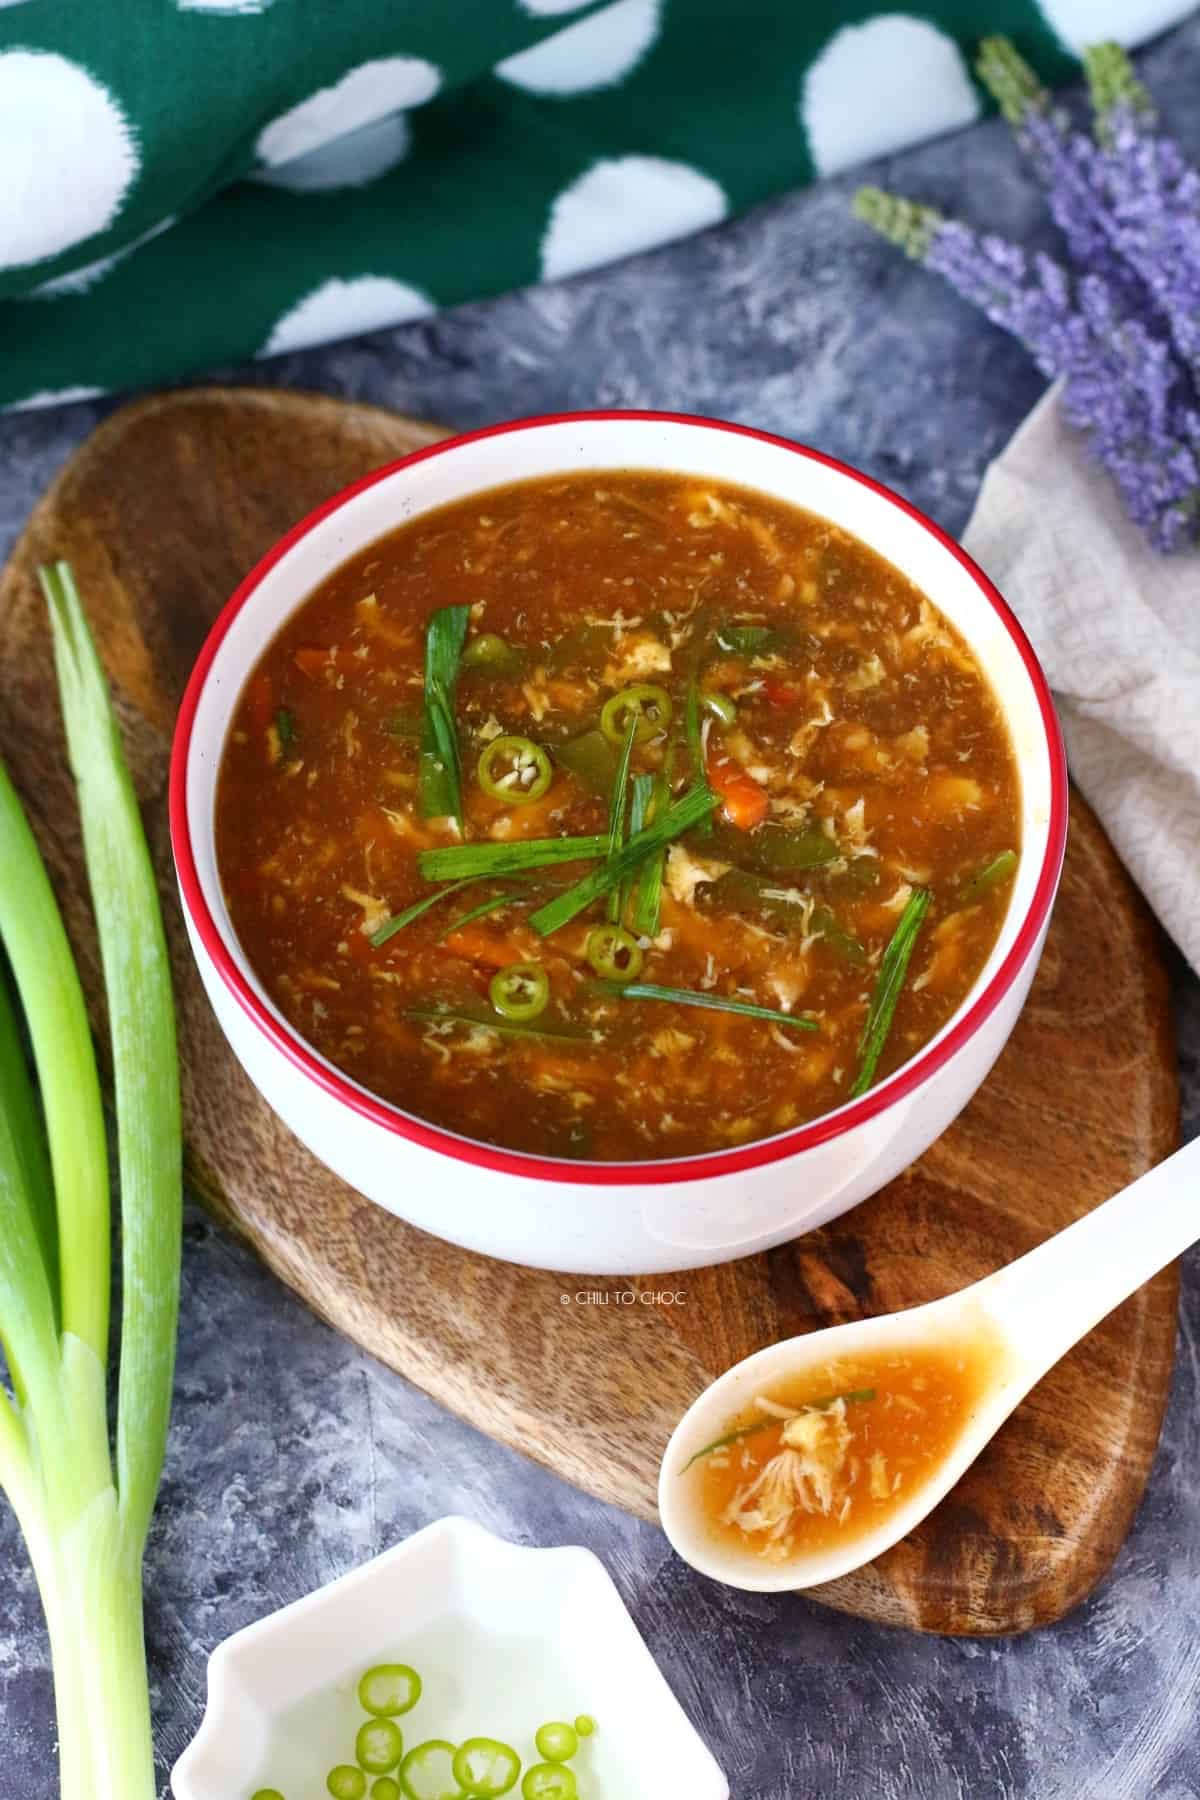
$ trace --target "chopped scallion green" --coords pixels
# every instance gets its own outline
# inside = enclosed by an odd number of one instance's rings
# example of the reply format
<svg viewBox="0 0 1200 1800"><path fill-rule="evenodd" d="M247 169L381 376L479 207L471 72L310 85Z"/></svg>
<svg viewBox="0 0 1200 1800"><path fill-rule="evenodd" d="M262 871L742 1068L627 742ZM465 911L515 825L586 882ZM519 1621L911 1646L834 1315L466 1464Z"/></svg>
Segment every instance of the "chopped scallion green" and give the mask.
<svg viewBox="0 0 1200 1800"><path fill-rule="evenodd" d="M727 1433L698 1450L679 1471L681 1475L686 1473L696 1462L713 1453L751 1436L772 1428L777 1428L784 1422L775 1417L766 1417L747 1426L739 1428ZM823 1397L803 1404L797 1411L826 1411L840 1400L848 1404L866 1403L876 1398L876 1388L866 1388Z"/></svg>
<svg viewBox="0 0 1200 1800"><path fill-rule="evenodd" d="M929 889L914 887L882 957L859 1045L860 1068L849 1094L853 1099L861 1096L871 1086L880 1057L888 1036L915 943L932 897Z"/></svg>
<svg viewBox="0 0 1200 1800"><path fill-rule="evenodd" d="M460 658L470 615L470 606L456 605L439 609L431 618L426 632L424 693L419 794L421 814L425 817L451 817L462 823L461 768L455 713L455 695Z"/></svg>
<svg viewBox="0 0 1200 1800"><path fill-rule="evenodd" d="M969 881L962 890L962 900L967 901L972 900L994 887L1008 880L1015 873L1019 860L1016 852L1009 849L1000 853Z"/></svg>
<svg viewBox="0 0 1200 1800"><path fill-rule="evenodd" d="M370 934L369 941L373 947L379 948L398 932L423 914L438 902L468 885L472 885L477 878L469 875L443 886L425 896L400 913L387 919Z"/></svg>
<svg viewBox="0 0 1200 1800"><path fill-rule="evenodd" d="M622 998L660 1001L691 1005L698 1008L725 1012L763 1020L801 1030L816 1031L820 1029L817 1020L760 1006L702 990L676 988L647 983L631 983L612 990Z"/></svg>
<svg viewBox="0 0 1200 1800"><path fill-rule="evenodd" d="M435 881L467 877L503 876L564 863L593 860L607 854L608 835L591 836L497 841L456 845L422 851L417 856L419 871L425 879Z"/></svg>
<svg viewBox="0 0 1200 1800"><path fill-rule="evenodd" d="M530 924L543 937L560 928L639 867L645 858L709 815L715 798L705 785L691 789L650 824L630 839L620 852L601 867L531 915Z"/></svg>

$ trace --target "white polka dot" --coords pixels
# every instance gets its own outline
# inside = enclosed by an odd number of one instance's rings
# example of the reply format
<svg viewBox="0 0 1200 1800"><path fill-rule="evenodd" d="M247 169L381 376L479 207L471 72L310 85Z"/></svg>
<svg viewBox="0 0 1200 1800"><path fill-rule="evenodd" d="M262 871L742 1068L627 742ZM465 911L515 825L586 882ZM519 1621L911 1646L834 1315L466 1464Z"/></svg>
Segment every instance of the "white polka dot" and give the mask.
<svg viewBox="0 0 1200 1800"><path fill-rule="evenodd" d="M552 208L541 256L543 278L556 279L649 248L679 236L711 226L726 217L729 203L717 182L687 164L649 156L628 156L597 162L558 196Z"/></svg>
<svg viewBox="0 0 1200 1800"><path fill-rule="evenodd" d="M279 319L259 354L265 356L295 351L317 344L392 326L429 314L433 307L430 298L415 287L388 277L365 275L350 280L330 279L314 289Z"/></svg>
<svg viewBox="0 0 1200 1800"><path fill-rule="evenodd" d="M260 159L270 167L295 160L339 137L396 112L425 103L437 92L441 78L438 69L422 59L401 56L375 60L357 67L332 86L317 92L268 125L260 134L257 147Z"/></svg>
<svg viewBox="0 0 1200 1800"><path fill-rule="evenodd" d="M257 171L255 180L296 192L318 192L365 186L398 165L406 155L411 141L406 113L400 112L338 138L307 155L272 169Z"/></svg>
<svg viewBox="0 0 1200 1800"><path fill-rule="evenodd" d="M518 0L518 3L525 12L534 16L555 16L579 10L584 6L590 4L592 0Z"/></svg>
<svg viewBox="0 0 1200 1800"><path fill-rule="evenodd" d="M83 68L56 54L16 50L0 54L0 218L0 267L17 267L48 259L106 229L115 218L139 166L131 127L111 94Z"/></svg>
<svg viewBox="0 0 1200 1800"><path fill-rule="evenodd" d="M658 36L661 0L616 0L611 6L556 33L552 37L498 64L494 73L511 84L537 94L564 95L584 92L615 84L631 73Z"/></svg>
<svg viewBox="0 0 1200 1800"><path fill-rule="evenodd" d="M1039 10L1065 46L1077 54L1090 45L1114 40L1127 46L1143 42L1187 16L1193 10L1194 0L1038 0Z"/></svg>
<svg viewBox="0 0 1200 1800"><path fill-rule="evenodd" d="M12 404L12 410L32 410L90 400L100 396L106 392L105 388L90 386L77 386L54 390L40 390Z"/></svg>
<svg viewBox="0 0 1200 1800"><path fill-rule="evenodd" d="M57 299L87 292L94 287L144 245L170 228L175 222L174 216L168 216L117 252L46 282L17 298L29 300Z"/></svg>
<svg viewBox="0 0 1200 1800"><path fill-rule="evenodd" d="M889 14L838 31L810 67L802 87L799 114L817 171L829 174L928 137L966 125L980 115L980 101L956 43L925 21L901 14Z"/></svg>

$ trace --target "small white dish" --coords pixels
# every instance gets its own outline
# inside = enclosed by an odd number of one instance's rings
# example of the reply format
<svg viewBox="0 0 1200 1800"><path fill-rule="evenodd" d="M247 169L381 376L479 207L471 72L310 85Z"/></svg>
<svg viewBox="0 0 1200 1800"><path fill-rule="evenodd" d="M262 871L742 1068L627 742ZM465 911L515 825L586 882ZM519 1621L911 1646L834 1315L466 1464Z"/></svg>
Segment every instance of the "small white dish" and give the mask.
<svg viewBox="0 0 1200 1800"><path fill-rule="evenodd" d="M290 1800L321 1800L329 1767L351 1760L355 1734L364 1717L355 1693L359 1676L374 1663L400 1660L418 1669L424 1684L421 1701L400 1723L408 1748L426 1739L490 1735L514 1745L526 1764L539 1761L532 1735L543 1722L589 1714L596 1720L596 1735L584 1740L573 1764L582 1800L651 1800L670 1793L694 1800L728 1800L729 1785L666 1684L601 1562L581 1547L534 1549L512 1545L465 1518L437 1521L370 1562L228 1638L209 1658L207 1709L200 1730L171 1773L175 1800L250 1800L259 1787L275 1787Z"/></svg>

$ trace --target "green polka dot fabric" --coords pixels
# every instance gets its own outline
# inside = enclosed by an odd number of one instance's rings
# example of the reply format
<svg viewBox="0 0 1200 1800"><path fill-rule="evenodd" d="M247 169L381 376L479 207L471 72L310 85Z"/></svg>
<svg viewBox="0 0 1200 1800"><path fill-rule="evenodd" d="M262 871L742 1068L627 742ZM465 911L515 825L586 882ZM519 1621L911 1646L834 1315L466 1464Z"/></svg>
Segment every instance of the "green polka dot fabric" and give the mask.
<svg viewBox="0 0 1200 1800"><path fill-rule="evenodd" d="M986 104L970 68L974 42L986 32L1006 32L1048 81L1070 77L1081 45L1105 36L1136 44L1191 10L1182 0L937 0L906 13L848 0L126 0L0 0L0 405L37 405L160 380L214 363L284 352L413 318L459 301L574 273L704 228L783 189L974 120Z"/></svg>

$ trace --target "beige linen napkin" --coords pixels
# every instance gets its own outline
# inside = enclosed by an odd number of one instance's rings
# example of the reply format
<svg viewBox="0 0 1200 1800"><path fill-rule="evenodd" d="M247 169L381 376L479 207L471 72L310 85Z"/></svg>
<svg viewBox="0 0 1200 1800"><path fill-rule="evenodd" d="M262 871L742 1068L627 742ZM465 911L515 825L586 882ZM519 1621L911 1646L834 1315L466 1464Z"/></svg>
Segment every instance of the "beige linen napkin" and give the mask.
<svg viewBox="0 0 1200 1800"><path fill-rule="evenodd" d="M1200 549L1165 557L1153 552L1125 515L1115 488L1062 418L1054 390L1050 390L988 471L963 542L1015 609L1030 637L1057 698L1073 777L1103 821L1111 840L1163 923L1197 971L1200 965Z"/></svg>

